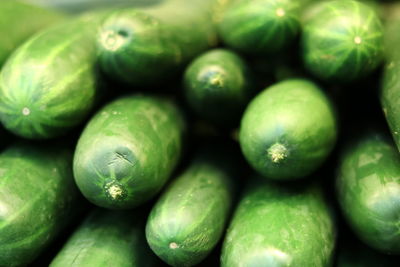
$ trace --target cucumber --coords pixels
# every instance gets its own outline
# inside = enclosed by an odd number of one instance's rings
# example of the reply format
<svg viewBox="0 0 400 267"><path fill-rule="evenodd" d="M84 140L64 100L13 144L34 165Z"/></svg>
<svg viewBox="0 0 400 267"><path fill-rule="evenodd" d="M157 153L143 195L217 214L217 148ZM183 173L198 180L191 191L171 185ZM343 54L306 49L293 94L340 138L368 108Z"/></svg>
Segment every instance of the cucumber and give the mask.
<svg viewBox="0 0 400 267"><path fill-rule="evenodd" d="M246 159L254 169L267 178L281 180L287 180L305 177L317 169L324 161L333 149L337 135L337 126L336 115L328 97L313 83L304 79L290 79L275 84L261 92L250 102L242 118L239 136L241 148Z"/></svg>
<svg viewBox="0 0 400 267"><path fill-rule="evenodd" d="M146 237L151 248L163 261L173 266L192 266L201 262L213 249L221 237L232 206L235 193L234 180L236 163L230 150L220 146L209 146L198 153L187 169L168 186L154 206L149 216L146 227Z"/></svg>
<svg viewBox="0 0 400 267"><path fill-rule="evenodd" d="M227 46L244 53L257 54L270 54L281 51L294 41L300 30L300 8L308 0L255 0L251 1L245 0L236 0L229 5L223 13L221 21L218 24L218 29L222 40Z"/></svg>
<svg viewBox="0 0 400 267"><path fill-rule="evenodd" d="M0 266L20 266L30 264L49 244L82 208L82 200L74 182L72 172L72 152L62 147L55 146L51 148L48 146L19 143L8 148L0 154L1 177L0 182Z"/></svg>
<svg viewBox="0 0 400 267"><path fill-rule="evenodd" d="M119 266L123 267L132 266L144 267L157 266L157 258L152 252L146 242L144 231L144 216L136 211L110 211L99 209L93 211L71 236L50 264L50 267L54 267L77 266L81 267L104 266Z"/></svg>
<svg viewBox="0 0 400 267"><path fill-rule="evenodd" d="M161 97L147 96L137 94L121 98L111 102L98 111L96 115L90 120L79 139L74 156L74 174L76 183L83 194L90 202L102 207L112 209L128 209L136 207L156 195L164 185L180 158L183 145L185 130L185 125L182 114L172 102Z"/></svg>
<svg viewBox="0 0 400 267"><path fill-rule="evenodd" d="M6 128L15 134L25 138L34 139L45 139L55 137L64 134L69 130L83 121L91 110L99 94L97 74L95 65L96 57L95 38L97 29L106 12L96 12L55 26L36 34L16 50L4 66L0 74L0 120Z"/></svg>
<svg viewBox="0 0 400 267"><path fill-rule="evenodd" d="M367 132L347 147L343 154L339 165L336 183L337 195L342 211L347 221L358 237L370 246L385 253L396 254L400 254L400 234L399 230L400 220L400 157L396 148L390 139L380 132Z"/></svg>
<svg viewBox="0 0 400 267"><path fill-rule="evenodd" d="M0 69L13 50L23 43L25 40L38 31L48 26L61 21L65 17L59 13L15 0L0 0L0 31L3 37L0 40Z"/></svg>
<svg viewBox="0 0 400 267"><path fill-rule="evenodd" d="M240 120L241 114L254 92L254 84L250 70L246 63L239 55L232 51L225 49L215 49L204 53L196 58L187 68L184 75L184 91L187 102L196 115L217 125L221 125L230 127L235 126Z"/></svg>
<svg viewBox="0 0 400 267"><path fill-rule="evenodd" d="M399 35L400 27L400 20L398 16L397 18L388 23L385 29L385 57L386 61L384 67L380 89L380 102L387 122L390 128L392 136L399 150L400 150L400 120L398 114L400 114L400 53L398 48L400 44L400 39Z"/></svg>
<svg viewBox="0 0 400 267"><path fill-rule="evenodd" d="M368 5L357 1L339 1L333 1L321 2L310 8L304 19L303 26L304 30L301 40L303 61L307 69L318 78L329 82L342 83L351 82L366 76L378 67L383 57L383 27L381 22L374 9Z"/></svg>
<svg viewBox="0 0 400 267"><path fill-rule="evenodd" d="M98 47L100 62L103 71L111 77L131 84L143 86L156 84L171 79L177 75L183 66L196 56L210 47L216 45L216 32L213 21L213 12L218 6L218 0L170 0L157 6L139 9L135 8L119 10L110 15L103 25L98 37Z"/></svg>
<svg viewBox="0 0 400 267"><path fill-rule="evenodd" d="M316 267L332 265L336 231L332 215L322 196L321 192L317 186L290 187L269 182L259 176L251 180L242 197L235 212L224 241L221 259L221 266L225 267L246 266L311 266Z"/></svg>

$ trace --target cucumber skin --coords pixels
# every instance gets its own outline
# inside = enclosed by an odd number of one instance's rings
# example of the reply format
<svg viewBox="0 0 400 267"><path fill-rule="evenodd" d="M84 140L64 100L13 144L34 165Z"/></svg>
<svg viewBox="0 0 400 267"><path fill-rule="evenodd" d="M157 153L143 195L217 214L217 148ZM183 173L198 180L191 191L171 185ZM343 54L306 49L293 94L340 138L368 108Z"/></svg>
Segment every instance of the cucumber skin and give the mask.
<svg viewBox="0 0 400 267"><path fill-rule="evenodd" d="M78 267L107 266L117 266L124 267L133 266L142 267L158 266L157 258L152 252L146 242L144 231L144 214L137 214L137 211L111 211L100 209L95 209L72 235L50 264L50 267L57 267L74 266Z"/></svg>
<svg viewBox="0 0 400 267"><path fill-rule="evenodd" d="M95 66L96 56L95 42L96 30L106 12L96 12L55 26L36 34L16 50L4 66L0 75L0 119L6 128L15 134L28 139L47 139L62 135L70 129L83 121L94 106L99 94L97 70Z"/></svg>
<svg viewBox="0 0 400 267"><path fill-rule="evenodd" d="M242 118L239 136L241 149L246 159L252 167L266 178L280 180L289 180L305 177L317 169L325 160L333 148L337 138L337 128L336 115L330 101L314 83L301 79L289 79L271 86L260 93L250 102ZM271 158L268 151L274 144L283 144L288 152L287 158L275 163Z"/></svg>
<svg viewBox="0 0 400 267"><path fill-rule="evenodd" d="M182 114L173 103L160 97L133 95L118 99L108 104L98 111L85 128L78 142L74 158L74 174L76 183L85 197L94 204L108 209L128 209L133 208L148 200L158 193L165 183L181 157L186 127ZM112 187L123 194L113 198L111 194Z"/></svg>
<svg viewBox="0 0 400 267"><path fill-rule="evenodd" d="M110 15L103 25L98 36L98 49L100 65L103 71L110 77L133 85L148 86L162 83L175 77L188 62L197 55L217 44L217 34L213 20L214 10L220 10L219 2L215 0L171 0L149 8L139 9L135 8L119 10Z"/></svg>
<svg viewBox="0 0 400 267"><path fill-rule="evenodd" d="M373 248L385 253L394 254L400 254L400 235L398 228L400 221L400 158L394 145L384 134L377 132L364 134L360 139L348 146L342 156L338 171L336 183L337 195L342 210L348 223L360 239Z"/></svg>
<svg viewBox="0 0 400 267"><path fill-rule="evenodd" d="M23 43L25 40L38 31L63 20L64 16L57 12L21 2L13 0L0 0L0 31L5 38L0 38L0 69L13 50Z"/></svg>
<svg viewBox="0 0 400 267"><path fill-rule="evenodd" d="M221 266L225 267L246 266L316 266L332 266L336 232L333 218L330 210L324 201L321 193L316 186L299 188L276 184L267 181L260 176L250 181L250 185L246 189L239 203L229 227L223 245L221 260Z"/></svg>
<svg viewBox="0 0 400 267"><path fill-rule="evenodd" d="M218 26L218 30L221 38L227 46L243 53L256 54L271 54L282 50L294 41L300 30L300 8L303 1L299 0L255 0L251 1L243 0L235 1L227 7ZM283 9L285 13L283 16L278 16L276 13L279 8Z"/></svg>
<svg viewBox="0 0 400 267"><path fill-rule="evenodd" d="M383 58L383 27L381 22L374 9L366 4L356 1L323 1L310 8L311 12L305 16L303 23L303 32L301 41L303 61L307 69L318 78L327 81L335 83L346 83L351 82L366 76L378 67ZM356 36L361 37L361 41L358 45L355 40ZM342 24L344 17L348 20L347 24ZM345 36L349 32L354 34ZM338 13L343 15L338 17Z"/></svg>
<svg viewBox="0 0 400 267"><path fill-rule="evenodd" d="M0 266L21 266L28 265L44 250L63 228L82 209L82 200L74 182L72 174L72 152L58 147L51 148L26 144L19 144L8 148L0 156L0 163L2 176L0 190Z"/></svg>
<svg viewBox="0 0 400 267"><path fill-rule="evenodd" d="M184 90L186 101L195 112L197 116L201 117L217 125L234 126L240 121L240 117L246 105L249 101L254 92L253 77L247 64L239 55L232 51L225 49L213 49L195 58L187 68L184 75ZM218 79L218 83L214 83L214 79Z"/></svg>
<svg viewBox="0 0 400 267"><path fill-rule="evenodd" d="M146 238L153 251L165 262L173 266L192 266L200 263L210 253L222 236L227 221L229 216L236 190L233 183L235 165L235 161L231 154L215 145L212 150L210 146L198 154L186 170L171 183L154 206L149 216L146 227ZM177 248L170 248L171 244L175 244Z"/></svg>

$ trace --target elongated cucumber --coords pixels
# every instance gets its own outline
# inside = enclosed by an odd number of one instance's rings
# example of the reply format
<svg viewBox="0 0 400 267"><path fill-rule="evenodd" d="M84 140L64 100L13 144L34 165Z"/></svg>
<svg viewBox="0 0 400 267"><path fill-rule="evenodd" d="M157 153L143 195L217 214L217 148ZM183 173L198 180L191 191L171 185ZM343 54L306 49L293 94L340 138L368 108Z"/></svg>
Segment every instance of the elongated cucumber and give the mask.
<svg viewBox="0 0 400 267"><path fill-rule="evenodd" d="M176 105L164 98L151 96L133 95L118 99L108 104L98 111L85 128L78 142L74 158L74 173L77 184L84 196L93 203L99 206L112 209L129 209L139 205L153 197L163 186L181 157L185 128L183 117Z"/></svg>

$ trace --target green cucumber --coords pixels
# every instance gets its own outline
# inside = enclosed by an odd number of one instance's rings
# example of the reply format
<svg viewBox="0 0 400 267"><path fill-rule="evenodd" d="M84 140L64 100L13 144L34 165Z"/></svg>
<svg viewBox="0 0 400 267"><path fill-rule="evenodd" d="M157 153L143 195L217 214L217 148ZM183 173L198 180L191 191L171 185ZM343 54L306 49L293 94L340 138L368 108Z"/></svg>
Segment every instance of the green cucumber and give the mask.
<svg viewBox="0 0 400 267"><path fill-rule="evenodd" d="M52 261L49 267L57 267L74 266L78 267L109 266L115 266L124 267L133 266L142 267L159 266L157 257L151 251L145 239L144 228L145 219L142 213L138 215L136 211L110 211L99 209L93 211L71 236Z"/></svg>
<svg viewBox="0 0 400 267"><path fill-rule="evenodd" d="M379 132L368 132L349 145L343 154L339 165L336 183L337 189L337 196L342 210L348 223L359 238L372 247L383 252L393 254L400 254L400 234L399 230L400 220L400 157L396 148L392 141L383 134Z"/></svg>
<svg viewBox="0 0 400 267"><path fill-rule="evenodd" d="M36 145L21 143L10 147L0 154L0 170L1 174L0 183L0 266L18 266L30 264L49 244L66 225L81 209L82 203L79 192L75 185L72 173L72 154L69 150L56 146L52 148Z"/></svg>
<svg viewBox="0 0 400 267"><path fill-rule="evenodd" d="M166 182L180 158L184 140L185 124L181 113L172 102L160 97L137 95L133 95L118 99L101 108L89 122L79 139L74 158L74 174L77 185L85 197L93 203L99 206L111 209L129 209L138 206L156 195Z"/></svg>
<svg viewBox="0 0 400 267"><path fill-rule="evenodd" d="M96 57L95 39L96 31L106 12L97 12L54 26L35 35L16 50L4 66L0 74L0 120L6 128L15 134L25 138L34 139L45 139L61 135L84 120L94 105L99 95L97 73L95 65Z"/></svg>
<svg viewBox="0 0 400 267"><path fill-rule="evenodd" d="M105 73L114 78L135 85L146 85L160 83L175 76L185 64L197 55L212 46L216 45L216 32L213 21L214 9L218 7L218 0L170 0L157 6L139 9L135 8L116 11L110 15L103 25L98 38L98 48L101 67Z"/></svg>
<svg viewBox="0 0 400 267"><path fill-rule="evenodd" d="M12 0L0 0L0 31L3 37L0 40L0 69L13 50L23 43L25 40L38 31L50 25L61 21L64 17L60 14L56 12L18 1Z"/></svg>
<svg viewBox="0 0 400 267"><path fill-rule="evenodd" d="M366 4L356 1L338 1L333 1L321 2L311 8L305 16L304 21L304 31L301 39L303 62L308 70L320 79L332 82L341 83L350 82L366 76L378 67L381 62L383 55L383 26L378 16L373 8Z"/></svg>
<svg viewBox="0 0 400 267"><path fill-rule="evenodd" d="M149 216L146 228L146 236L151 249L165 262L173 266L192 266L201 262L212 250L222 236L232 206L235 193L234 181L236 164L231 152L221 147L214 146L206 148L199 152L187 169L169 185L153 208Z"/></svg>
<svg viewBox="0 0 400 267"><path fill-rule="evenodd" d="M391 133L399 151L400 149L400 119L398 115L400 114L400 51L399 53L400 39L399 35L400 29L400 17L396 17L396 19L389 21L385 29L385 56L386 58L380 90L380 102L387 122L391 130Z"/></svg>
<svg viewBox="0 0 400 267"><path fill-rule="evenodd" d="M241 121L240 134L240 144L244 155L252 167L265 177L272 179L286 180L304 177L316 170L324 161L330 153L334 146L337 134L337 125L336 116L330 101L324 93L312 82L302 79L290 79L275 84L263 91L252 100L248 106Z"/></svg>
<svg viewBox="0 0 400 267"><path fill-rule="evenodd" d="M294 41L300 30L300 9L306 0L255 0L251 1L245 0L236 0L229 5L223 13L222 18L218 25L219 32L223 41L227 46L244 53L259 54L270 54L282 50Z"/></svg>
<svg viewBox="0 0 400 267"><path fill-rule="evenodd" d="M221 267L250 266L311 266L316 267L331 266L333 259L333 254L336 232L332 214L324 200L321 192L317 186L303 187L293 187L271 183L258 176L257 179L253 178L244 193L235 212L223 244Z"/></svg>
<svg viewBox="0 0 400 267"><path fill-rule="evenodd" d="M239 55L232 51L224 49L215 49L207 52L196 58L187 68L184 75L184 91L188 104L194 111L196 115L218 125L235 126L240 121L240 117L244 109L254 92L252 77L250 70L246 63Z"/></svg>

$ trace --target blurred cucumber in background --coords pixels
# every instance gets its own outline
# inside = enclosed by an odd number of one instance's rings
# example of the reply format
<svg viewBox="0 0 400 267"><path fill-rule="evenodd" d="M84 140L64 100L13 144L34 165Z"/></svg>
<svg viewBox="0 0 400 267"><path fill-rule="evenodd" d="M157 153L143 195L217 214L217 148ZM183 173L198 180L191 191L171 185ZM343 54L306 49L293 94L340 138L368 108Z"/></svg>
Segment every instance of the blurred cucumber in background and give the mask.
<svg viewBox="0 0 400 267"><path fill-rule="evenodd" d="M70 13L78 13L90 10L97 8L101 8L119 6L149 6L158 4L169 0L23 0L26 2L46 7L55 8L62 11Z"/></svg>

